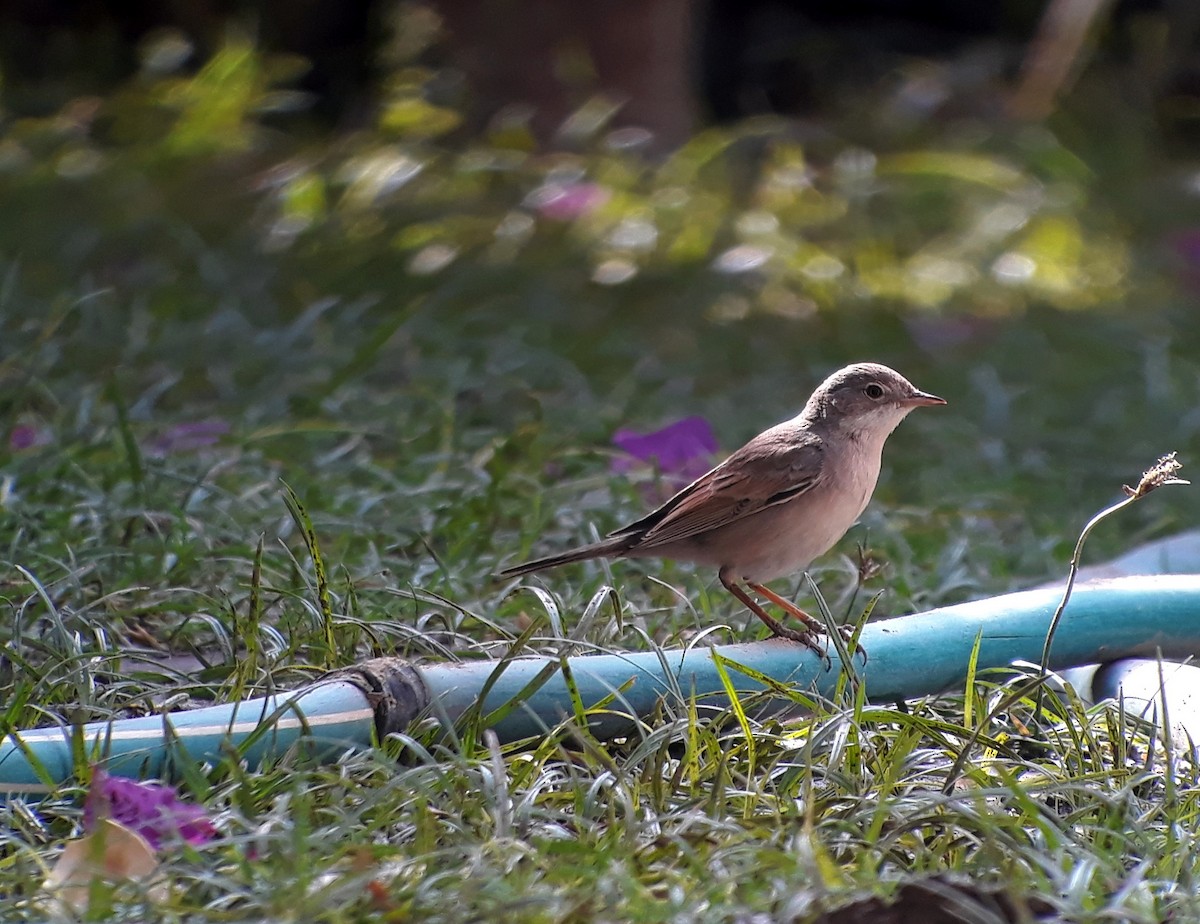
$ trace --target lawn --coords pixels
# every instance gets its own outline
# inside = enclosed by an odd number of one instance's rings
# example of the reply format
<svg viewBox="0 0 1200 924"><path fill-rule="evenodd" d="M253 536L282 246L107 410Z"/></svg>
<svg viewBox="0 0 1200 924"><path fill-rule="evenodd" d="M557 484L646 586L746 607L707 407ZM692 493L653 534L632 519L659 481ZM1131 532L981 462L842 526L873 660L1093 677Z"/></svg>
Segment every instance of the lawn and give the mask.
<svg viewBox="0 0 1200 924"><path fill-rule="evenodd" d="M77 100L50 118L8 118L0 127L0 528L3 619L0 699L6 730L157 714L297 687L329 670L385 653L426 661L500 656L525 632L527 651L558 651L549 610L573 627L604 586L617 589L579 643L612 652L762 638L764 629L702 569L653 561L574 566L514 585L491 575L517 560L595 538L639 515L670 487L670 473L628 463L612 436L699 414L725 453L796 410L826 372L856 359L884 361L950 404L908 419L889 442L881 484L862 522L810 572L838 618L903 614L1061 578L1081 525L1162 453L1178 450L1187 477L1200 427L1194 164L1145 112L1096 75L1046 127L969 118L880 127L867 118L878 98L810 142L782 120L704 130L668 158L611 143L602 126L568 153L534 154L508 136L464 137L444 110L335 137L259 113L275 84L270 60L234 41L199 75L133 83L109 98ZM966 692L906 705L871 705L848 691L784 722L670 705L630 739L500 746L484 735L445 739L424 728L322 766L294 752L250 771L233 756L173 780L216 824L216 840L163 847L166 896L127 884L94 897L93 920L848 921L854 901L977 901L997 920L1155 921L1197 919L1196 763L1114 709L1068 701L1036 716L1020 670L977 678ZM7 920L44 920L40 884L64 845L79 835L91 761L81 754L76 779L39 803L9 800L0 837L0 885ZM1096 529L1087 554L1094 561L1195 523L1200 497L1183 487L1149 497ZM289 487L311 520L328 587L286 498ZM973 732L996 744L945 785ZM778 587L812 607L799 575Z"/></svg>

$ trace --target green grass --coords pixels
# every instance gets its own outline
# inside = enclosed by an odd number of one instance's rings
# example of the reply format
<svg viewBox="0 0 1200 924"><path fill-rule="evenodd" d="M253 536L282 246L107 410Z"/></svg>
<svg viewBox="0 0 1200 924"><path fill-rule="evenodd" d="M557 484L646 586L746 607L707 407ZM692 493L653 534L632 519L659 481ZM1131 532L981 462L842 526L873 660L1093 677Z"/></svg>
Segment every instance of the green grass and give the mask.
<svg viewBox="0 0 1200 924"><path fill-rule="evenodd" d="M610 472L612 430L704 413L727 450L794 410L828 369L857 358L890 362L951 405L912 416L889 443L884 479L864 520L813 572L835 616L854 620L876 593L878 617L991 594L1062 575L1080 525L1164 451L1195 458L1200 374L1192 293L1168 270L1164 237L1187 216L1161 203L1150 217L1139 206L1168 187L1157 152L1120 174L1104 159L1105 137L1077 116L1074 151L1037 132L985 138L980 162L928 155L861 204L827 167L855 135L805 153L760 127L702 136L665 167L597 148L576 158L617 191L611 208L642 214L679 183L713 209L712 249L738 243L737 215L777 205L791 245L818 245L850 268L839 282L814 282L785 261L737 279L710 270L710 251L646 257L633 281L608 289L588 281L594 262L607 256L606 226L542 227L514 254L491 246L491 230L552 168L534 158L513 167L483 140L474 154L412 138L319 140L254 136L249 149L185 151L136 122L81 138L40 123L9 123L5 138L39 156L0 179L0 403L8 429L32 427L37 446L0 445L0 707L10 729L150 714L298 686L330 668L382 653L430 660L501 656L533 621L529 651L558 651L548 609L571 631L592 605L582 644L605 650L679 646L717 625L706 641L758 638L762 629L703 571L657 562L578 565L544 577L548 598L509 593L489 575L526 554L585 540L639 514L654 487ZM322 768L292 754L252 773L229 760L187 776L185 789L214 813L222 839L165 857L172 895L150 912L132 888L118 888L109 920L800 921L935 875L1048 902L1069 921L1189 919L1197 914L1196 763L1114 709L1067 704L1035 723L1029 695L992 715L1025 675L978 677L967 692L900 708L866 704L848 692L784 721L672 704L624 743L566 740L515 750L469 735L456 746L422 731ZM1063 278L1007 290L989 275L990 249L964 255L979 275L950 294L897 284L912 254L949 247L984 208L1019 196L1033 178L1061 192L1067 205L1031 208L1030 222L1069 218ZM40 920L37 886L62 845L80 831L80 788L68 786L38 807L9 802L0 836L0 886L7 920ZM1157 494L1096 531L1091 560L1195 522L1200 501L1183 489ZM387 140L428 165L410 188L365 204L346 196L337 170ZM808 152L825 218L743 187ZM925 135L876 140L882 151L962 152L954 127L924 126ZM412 253L429 240L456 242L461 258L433 276L408 272ZM100 174L70 177L50 165L81 144L107 157ZM996 188L946 177L990 159L1014 165ZM229 426L213 445L188 446L176 429L203 420ZM305 210L311 223L286 247L271 236L276 219ZM285 161L308 183L281 194L262 177ZM664 251L707 212L676 219L659 212ZM114 123L143 111L129 99L110 101ZM855 543L882 567L863 582ZM952 781L964 745L978 730L979 743Z"/></svg>

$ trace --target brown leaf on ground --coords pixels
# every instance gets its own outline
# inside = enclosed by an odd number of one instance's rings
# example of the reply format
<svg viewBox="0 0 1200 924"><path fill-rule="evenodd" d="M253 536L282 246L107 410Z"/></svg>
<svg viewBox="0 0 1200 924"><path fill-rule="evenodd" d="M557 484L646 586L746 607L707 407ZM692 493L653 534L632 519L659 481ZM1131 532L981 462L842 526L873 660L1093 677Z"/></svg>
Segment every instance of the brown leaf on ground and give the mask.
<svg viewBox="0 0 1200 924"><path fill-rule="evenodd" d="M93 832L69 842L45 880L44 889L51 897L56 909L66 908L77 914L86 913L89 908L92 881L97 878L112 882L124 880L146 882L158 867L159 861L156 852L141 835L116 822L106 819L98 823ZM150 890L156 901L166 896L161 886Z"/></svg>

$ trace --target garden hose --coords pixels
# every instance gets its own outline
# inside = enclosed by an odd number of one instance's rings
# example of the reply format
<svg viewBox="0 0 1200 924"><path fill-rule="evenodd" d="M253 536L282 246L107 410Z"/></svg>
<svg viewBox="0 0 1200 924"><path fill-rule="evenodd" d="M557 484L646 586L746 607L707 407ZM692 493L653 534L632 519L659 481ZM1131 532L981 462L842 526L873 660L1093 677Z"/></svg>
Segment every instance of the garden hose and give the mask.
<svg viewBox="0 0 1200 924"><path fill-rule="evenodd" d="M777 710L795 706L782 688L830 697L842 676L836 654L831 665L805 647L781 638L751 643L622 653L412 664L400 658L378 658L336 672L296 692L157 716L9 732L0 745L0 794L45 793L74 778L79 763L103 762L109 773L137 777L171 776L174 762L214 763L231 754L253 767L300 747L330 762L350 748L362 748L428 720L450 727L472 720L490 727L502 743L536 738L583 710L592 734L606 740L631 735L666 702L695 699L706 706L728 706L727 689L758 694ZM865 624L860 641L870 658L854 657L853 670L872 702L888 703L934 695L963 687L976 645L975 675L1020 661L1037 663L1061 589L1048 588L994 597ZM1076 586L1054 641L1049 667L1056 669L1126 658L1187 658L1200 648L1200 575L1125 576Z"/></svg>

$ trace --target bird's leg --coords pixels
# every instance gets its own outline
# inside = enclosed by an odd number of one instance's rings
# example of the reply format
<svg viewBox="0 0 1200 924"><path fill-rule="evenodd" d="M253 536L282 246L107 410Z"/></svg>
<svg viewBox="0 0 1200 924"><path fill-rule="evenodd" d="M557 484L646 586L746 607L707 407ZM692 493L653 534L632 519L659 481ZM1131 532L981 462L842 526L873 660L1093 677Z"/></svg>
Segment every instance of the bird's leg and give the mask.
<svg viewBox="0 0 1200 924"><path fill-rule="evenodd" d="M740 601L770 629L774 635L801 643L828 661L828 655L816 642L814 627L810 624L805 631L798 631L785 626L768 614L761 605L742 589L735 580L723 570L718 575L723 586ZM818 630L821 625L808 617Z"/></svg>
<svg viewBox="0 0 1200 924"><path fill-rule="evenodd" d="M823 623L805 612L790 601L761 584L747 582L747 587L776 605L792 616L802 621L812 633L825 633L826 629Z"/></svg>
<svg viewBox="0 0 1200 924"><path fill-rule="evenodd" d="M811 632L824 633L826 629L824 624L802 610L792 602L781 596L763 585L747 582L747 586L805 624ZM854 626L843 625L838 627L839 632L848 644L852 639L854 634ZM856 644L856 653L861 653L865 660L867 656L866 652L861 644Z"/></svg>

